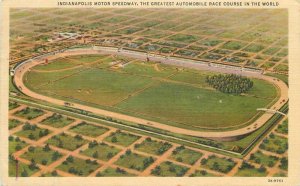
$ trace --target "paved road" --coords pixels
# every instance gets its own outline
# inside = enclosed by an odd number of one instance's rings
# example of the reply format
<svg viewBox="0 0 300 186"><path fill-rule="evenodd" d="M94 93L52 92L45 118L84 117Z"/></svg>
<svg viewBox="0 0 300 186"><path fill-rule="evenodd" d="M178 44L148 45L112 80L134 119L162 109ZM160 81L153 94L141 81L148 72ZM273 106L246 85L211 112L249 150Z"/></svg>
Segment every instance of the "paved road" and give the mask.
<svg viewBox="0 0 300 186"><path fill-rule="evenodd" d="M265 113L254 122L246 127L230 131L219 132L195 131L172 126L135 117L87 106L81 104L73 103L72 107L88 111L97 114L141 124L158 128L168 131L181 134L211 138L229 138L250 133L258 129L268 120L274 115L271 113ZM288 101L288 86L282 81L259 73L242 71L241 70L212 67L205 64L193 62L189 60L172 58L168 59L160 56L153 56L149 55L150 60L157 61L168 64L190 68L197 69L221 72L224 73L233 73L265 80L277 86L280 91L280 97L276 103L272 107L272 109L278 109L284 105L283 100ZM32 91L25 86L23 82L23 77L26 72L35 66L40 64L43 59L36 59L24 64L15 70L14 81L19 90L31 97L58 105L64 105L65 101L39 94ZM95 54L103 53L104 54L116 54L145 60L146 54L138 52L120 50L104 47L99 47L94 49L71 50L46 57L51 60L72 55Z"/></svg>

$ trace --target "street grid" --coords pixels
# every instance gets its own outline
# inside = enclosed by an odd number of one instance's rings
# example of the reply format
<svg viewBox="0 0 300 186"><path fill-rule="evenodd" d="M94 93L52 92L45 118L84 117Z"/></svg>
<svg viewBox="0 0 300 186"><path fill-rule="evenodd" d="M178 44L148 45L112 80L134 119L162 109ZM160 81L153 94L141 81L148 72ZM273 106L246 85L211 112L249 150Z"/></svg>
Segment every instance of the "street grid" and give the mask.
<svg viewBox="0 0 300 186"><path fill-rule="evenodd" d="M287 74L288 70L287 45L287 27L281 25L287 25L287 12L284 10L228 10L224 9L218 10L191 10L171 9L173 10L153 9L142 10L138 9L84 9L76 10L72 9L63 11L58 9L12 9L10 16L11 20L10 33L10 41L11 45L10 54L10 63L14 64L19 61L31 58L34 56L78 44L95 44L103 46L108 46L123 47L135 50L140 50L170 56L176 56L210 61L220 63L260 68L269 72L274 72ZM47 41L55 36L55 34L61 32L74 32L82 35L81 39L67 39L56 41ZM238 45L231 45L227 43L238 43Z"/></svg>
<svg viewBox="0 0 300 186"><path fill-rule="evenodd" d="M107 161L105 161L84 155L80 153L88 148L88 142L75 150L71 151L51 145L50 146L51 150L57 151L63 155L62 157L48 165L44 165L38 164L39 170L30 176L43 176L50 173L55 170L59 176L77 176L75 175L58 169L59 165L65 161L70 156L85 160L89 159L93 161L94 159L101 166L88 175L90 176L96 176L98 172L102 172L108 168L120 168L126 171L126 172L135 176L152 176L151 171L162 163L168 161L180 166L189 168L183 176L190 176L197 171L205 170L208 174L216 176L234 176L238 173L240 165L245 161L258 169L262 165L249 161L250 155L260 150L265 155L270 155L280 158L273 167L265 167L267 176L273 176L280 172L287 175L287 171L279 168L281 158L289 156L288 155L287 151L282 154L267 151L259 148L260 143L256 145L252 151L245 157L243 159L228 157L224 155L218 154L203 150L191 147L184 147L203 154L193 165L188 164L171 159L170 156L175 148L180 146L179 144L168 142L173 146L161 155L155 155L140 151L135 149L135 145L144 141L148 136L137 134L127 131L124 133L130 133L141 137L127 147L103 140L113 132L117 132L117 129L112 127L88 121L88 124L97 126L101 126L110 129L102 135L95 137L90 137L81 135L84 140L102 142L121 150L121 151ZM20 106L9 111L9 119L16 119L22 122L22 124L10 130L9 134L14 137L18 137L27 144L24 148L13 153L12 155L22 163L28 165L30 164L30 160L25 159L20 156L26 152L30 146L39 147L44 147L48 139L59 134L64 133L75 137L78 134L69 131L70 128L80 124L83 120L71 117L74 121L65 127L59 128L55 128L47 125L41 124L41 121L52 116L52 112L44 110L44 114L36 118L29 120L15 116L14 113L27 107L26 105L20 104ZM156 160L144 170L140 171L114 164L128 149L139 155L147 157L152 157ZM205 168L201 165L201 160L215 154L220 158L230 158L237 164L227 173L223 173L216 170ZM16 135L17 132L22 131L22 127L26 122L34 124L43 129L47 129L51 131L48 135L41 138L36 141L35 140L31 140L25 137L21 137ZM279 133L275 131L277 127L275 127L270 133L286 138L288 138L286 134ZM151 137L154 141L162 141L162 140ZM287 118L283 118L280 123L286 119Z"/></svg>

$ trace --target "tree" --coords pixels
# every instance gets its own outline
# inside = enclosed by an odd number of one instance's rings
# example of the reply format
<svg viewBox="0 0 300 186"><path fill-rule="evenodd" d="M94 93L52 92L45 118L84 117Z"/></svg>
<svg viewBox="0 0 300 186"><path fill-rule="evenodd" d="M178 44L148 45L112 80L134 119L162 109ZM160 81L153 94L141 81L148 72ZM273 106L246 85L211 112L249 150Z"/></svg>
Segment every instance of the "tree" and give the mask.
<svg viewBox="0 0 300 186"><path fill-rule="evenodd" d="M35 138L36 137L32 134L34 133L30 133L28 137L29 139L34 140Z"/></svg>
<svg viewBox="0 0 300 186"><path fill-rule="evenodd" d="M58 147L62 148L63 146L63 142L60 140L59 139Z"/></svg>
<svg viewBox="0 0 300 186"><path fill-rule="evenodd" d="M9 136L8 140L9 138L9 141L13 141L14 139L14 137L13 136Z"/></svg>
<svg viewBox="0 0 300 186"><path fill-rule="evenodd" d="M29 176L27 170L25 169L24 168L21 174L22 177L28 177Z"/></svg>
<svg viewBox="0 0 300 186"><path fill-rule="evenodd" d="M172 164L169 168L169 171L172 172L176 172L176 170L174 166Z"/></svg>
<svg viewBox="0 0 300 186"><path fill-rule="evenodd" d="M43 164L41 165L47 165L47 160L45 159L43 159L41 163Z"/></svg>
<svg viewBox="0 0 300 186"><path fill-rule="evenodd" d="M88 148L92 148L98 145L97 141L93 140L95 141L90 142L88 146Z"/></svg>
<svg viewBox="0 0 300 186"><path fill-rule="evenodd" d="M22 150L20 149L22 148L20 144L17 144L15 148L16 151Z"/></svg>
<svg viewBox="0 0 300 186"><path fill-rule="evenodd" d="M69 158L68 156L66 160L69 162L73 162L74 160L73 156L69 156Z"/></svg>
<svg viewBox="0 0 300 186"><path fill-rule="evenodd" d="M43 131L41 130L39 133L39 137L43 137L44 135Z"/></svg>
<svg viewBox="0 0 300 186"><path fill-rule="evenodd" d="M207 76L206 79L206 83L207 83L214 88L220 91L220 92L232 94L239 94L244 93L251 89L253 87L253 83L249 78L243 77L239 75L231 74L218 74L220 75Z"/></svg>
<svg viewBox="0 0 300 186"><path fill-rule="evenodd" d="M33 170L38 168L34 159L31 159L31 162L29 166L29 169Z"/></svg>
<svg viewBox="0 0 300 186"><path fill-rule="evenodd" d="M113 157L113 153L111 152L110 151L107 155L107 159L111 159Z"/></svg>
<svg viewBox="0 0 300 186"><path fill-rule="evenodd" d="M130 155L131 154L131 150L129 149L127 150L126 151L126 155Z"/></svg>
<svg viewBox="0 0 300 186"><path fill-rule="evenodd" d="M118 142L117 137L115 136L113 136L111 140L112 143L114 143Z"/></svg>
<svg viewBox="0 0 300 186"><path fill-rule="evenodd" d="M99 157L98 152L99 151L95 151L92 156L94 158L98 158Z"/></svg>
<svg viewBox="0 0 300 186"><path fill-rule="evenodd" d="M260 172L265 172L266 170L266 169L262 164L258 170Z"/></svg>
<svg viewBox="0 0 300 186"><path fill-rule="evenodd" d="M51 150L48 143L44 146L43 151L47 152Z"/></svg>
<svg viewBox="0 0 300 186"><path fill-rule="evenodd" d="M57 151L55 151L52 155L52 159L53 161L57 160L60 156L59 152Z"/></svg>
<svg viewBox="0 0 300 186"><path fill-rule="evenodd" d="M36 147L30 146L28 149L29 152L34 152L35 148Z"/></svg>
<svg viewBox="0 0 300 186"><path fill-rule="evenodd" d="M201 165L205 165L206 164L208 160L204 158L201 160Z"/></svg>
<svg viewBox="0 0 300 186"><path fill-rule="evenodd" d="M214 170L219 170L219 164L216 162L214 162L212 168Z"/></svg>
<svg viewBox="0 0 300 186"><path fill-rule="evenodd" d="M52 177L53 176L57 176L58 174L56 170L53 170L55 171L51 172Z"/></svg>
<svg viewBox="0 0 300 186"><path fill-rule="evenodd" d="M182 162L183 161L182 157L178 157L175 159L179 162Z"/></svg>

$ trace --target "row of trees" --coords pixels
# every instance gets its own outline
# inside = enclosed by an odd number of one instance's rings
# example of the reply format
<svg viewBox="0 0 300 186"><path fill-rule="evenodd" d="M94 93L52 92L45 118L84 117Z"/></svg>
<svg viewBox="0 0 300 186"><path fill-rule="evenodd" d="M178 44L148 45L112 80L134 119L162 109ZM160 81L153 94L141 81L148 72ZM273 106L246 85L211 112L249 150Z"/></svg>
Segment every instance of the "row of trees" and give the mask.
<svg viewBox="0 0 300 186"><path fill-rule="evenodd" d="M216 75L208 76L206 78L206 83L207 83L214 88L224 93L235 94L239 95L237 94L245 93L250 90L253 86L253 81L252 81L248 78L233 74L218 74L220 75Z"/></svg>

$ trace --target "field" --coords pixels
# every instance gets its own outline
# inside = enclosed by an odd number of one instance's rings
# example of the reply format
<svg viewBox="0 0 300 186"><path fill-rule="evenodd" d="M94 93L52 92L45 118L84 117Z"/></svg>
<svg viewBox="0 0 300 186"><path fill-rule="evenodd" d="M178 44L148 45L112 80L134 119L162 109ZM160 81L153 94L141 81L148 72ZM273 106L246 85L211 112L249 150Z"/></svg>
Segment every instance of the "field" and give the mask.
<svg viewBox="0 0 300 186"><path fill-rule="evenodd" d="M178 142L170 141L134 131L129 131L121 130L112 126L107 126L105 121L96 122L91 120L87 120L69 115L65 113L55 114L55 118L71 118L77 123L68 123L63 127L57 128L53 128L38 121L26 119L22 119L22 127L10 128L9 145L9 172L10 176L15 176L15 170L16 164L15 159L19 159L19 176L59 177L72 176L113 177L145 176L176 177L217 177L229 175L240 176L287 176L288 164L287 153L282 153L276 150L285 144L285 134L280 134L276 132L277 126L273 127L271 134L266 136L267 141L262 139L261 144L266 145L265 149L261 149L257 150L257 146L246 158L238 158L227 155L223 155L203 149L197 149L186 144L184 145ZM25 135L24 138L18 137L25 131L29 131L36 135L36 131L42 131L42 138L31 140ZM52 121L54 113L52 111L41 109L49 115L45 120ZM13 109L9 114L14 119L21 120L21 117L16 117ZM287 120L280 120L278 126L282 126ZM97 128L90 128L90 126L99 127L99 132ZM25 104L17 103L24 108ZM242 143L239 141L226 143ZM274 146L275 143L281 146ZM270 146L274 148L269 150ZM45 132L48 127L49 131Z"/></svg>
<svg viewBox="0 0 300 186"><path fill-rule="evenodd" d="M18 120L14 119L10 119L9 122L9 129L11 129L23 124L23 123Z"/></svg>
<svg viewBox="0 0 300 186"><path fill-rule="evenodd" d="M163 163L156 167L152 170L152 174L156 176L169 177L180 177L184 175L188 169L188 168L178 165L175 164L171 162L166 161L168 162L163 162Z"/></svg>
<svg viewBox="0 0 300 186"><path fill-rule="evenodd" d="M9 155L10 155L15 152L18 151L27 146L27 144L23 141L21 140L17 137L10 136L9 139Z"/></svg>
<svg viewBox="0 0 300 186"><path fill-rule="evenodd" d="M81 153L91 157L105 161L107 161L117 154L120 150L112 146L110 146L104 143L95 143L91 142L89 145L89 146L90 147Z"/></svg>
<svg viewBox="0 0 300 186"><path fill-rule="evenodd" d="M22 131L19 131L16 135L20 137L30 138L28 139L32 140L38 140L43 137L49 134L50 133L48 129L44 129L40 128L35 125L32 125L28 123L27 122L24 126L23 124Z"/></svg>
<svg viewBox="0 0 300 186"><path fill-rule="evenodd" d="M235 175L235 176L240 177L265 177L267 174L266 167L265 169L262 165L260 168L255 168L254 166L247 163L243 162L241 166L240 166L238 171Z"/></svg>
<svg viewBox="0 0 300 186"><path fill-rule="evenodd" d="M47 118L40 123L43 124L48 125L53 127L58 128L64 127L75 121L76 120L57 114L53 114L53 115Z"/></svg>
<svg viewBox="0 0 300 186"><path fill-rule="evenodd" d="M95 175L98 177L127 177L136 176L134 175L133 175L129 173L128 174L125 170L118 168L117 169L111 168L110 167L108 168L102 172L100 174L100 172Z"/></svg>
<svg viewBox="0 0 300 186"><path fill-rule="evenodd" d="M160 155L162 154L170 148L171 148L172 145L166 142L160 142L152 140L150 139L152 138L147 138L146 140L139 144L137 144L135 145L135 149L136 149L143 152L149 153L155 155Z"/></svg>
<svg viewBox="0 0 300 186"><path fill-rule="evenodd" d="M9 102L9 110L15 109L16 108L20 106L15 102Z"/></svg>
<svg viewBox="0 0 300 186"><path fill-rule="evenodd" d="M254 85L247 95L234 96L222 93L211 88L205 81L206 77L216 73L210 72L193 70L182 68L177 68L172 66L151 62L134 61L134 59L124 57L96 55L69 56L65 61L63 58L49 63L49 70L45 64L42 71L38 70L40 66L25 75L25 83L28 87L41 94L61 99L122 113L164 123L178 127L195 130L227 130L244 126L260 113L255 108L265 108L277 97L277 89L271 84L263 80L253 79ZM80 72L77 68L72 70L69 66L64 71L64 64L60 71L53 70L53 63L66 63L68 62L75 67L77 63L91 67L87 70L84 66ZM119 59L131 62L120 68L115 67L114 63ZM107 63L108 58L111 65L107 66L100 66ZM85 57L90 60L86 63Z"/></svg>
<svg viewBox="0 0 300 186"><path fill-rule="evenodd" d="M271 133L268 138L264 139L263 143L259 146L260 148L268 151L273 152L280 154L283 154L288 148L288 146L287 139L283 137L276 135L275 135L272 133Z"/></svg>
<svg viewBox="0 0 300 186"><path fill-rule="evenodd" d="M27 107L24 109L16 112L15 115L20 117L25 118L30 120L40 116L43 115L44 112L41 110Z"/></svg>
<svg viewBox="0 0 300 186"><path fill-rule="evenodd" d="M89 141L85 140L78 136L73 137L63 133L63 134L58 135L53 137L47 141L48 144L56 146L60 148L62 148L73 151L74 150L80 147L88 142Z"/></svg>
<svg viewBox="0 0 300 186"><path fill-rule="evenodd" d="M273 167L278 160L279 159L275 156L269 156L264 154L260 151L257 151L257 152L251 155L250 157L250 161L255 162L255 163L270 167Z"/></svg>
<svg viewBox="0 0 300 186"><path fill-rule="evenodd" d="M106 138L105 137L105 141L120 145L124 146L128 146L130 145L138 139L141 137L127 133L121 132L122 131L117 131L115 132L114 132L109 136Z"/></svg>
<svg viewBox="0 0 300 186"><path fill-rule="evenodd" d="M19 173L20 171L19 176L22 177L28 177L30 176L39 170L38 168L30 168L29 165L25 164L21 162L17 163L19 164ZM16 177L16 164L15 160L11 159L9 159L9 176L14 177Z"/></svg>
<svg viewBox="0 0 300 186"><path fill-rule="evenodd" d="M108 131L108 129L103 127L97 126L92 125L87 123L81 123L71 128L70 131L73 132L83 135L92 137L96 137Z"/></svg>
<svg viewBox="0 0 300 186"><path fill-rule="evenodd" d="M134 153L132 153L129 149L125 154L120 157L116 163L116 165L119 165L128 168L134 169L140 171L144 170L150 165L154 162L155 159L151 157L147 157Z"/></svg>
<svg viewBox="0 0 300 186"><path fill-rule="evenodd" d="M34 159L36 163L43 164L41 165L46 165L50 164L55 161L63 155L59 153L50 149L50 148L48 149L44 147L34 147L30 146L28 149L28 152L26 152L20 157L29 160Z"/></svg>
<svg viewBox="0 0 300 186"><path fill-rule="evenodd" d="M216 157L215 155L211 155L206 159L202 159L201 162L201 166L205 167L209 169L225 173L229 172L235 165L236 164L233 160L229 159Z"/></svg>
<svg viewBox="0 0 300 186"><path fill-rule="evenodd" d="M184 147L185 146L182 146L178 147L173 151L171 156L170 158L175 160L179 162L183 162L192 165L199 159L201 158L203 154Z"/></svg>
<svg viewBox="0 0 300 186"><path fill-rule="evenodd" d="M95 170L100 166L97 162L93 161L84 160L72 157L73 156L69 156L58 168L60 170L62 170L66 172L80 176L86 176L93 172Z"/></svg>

